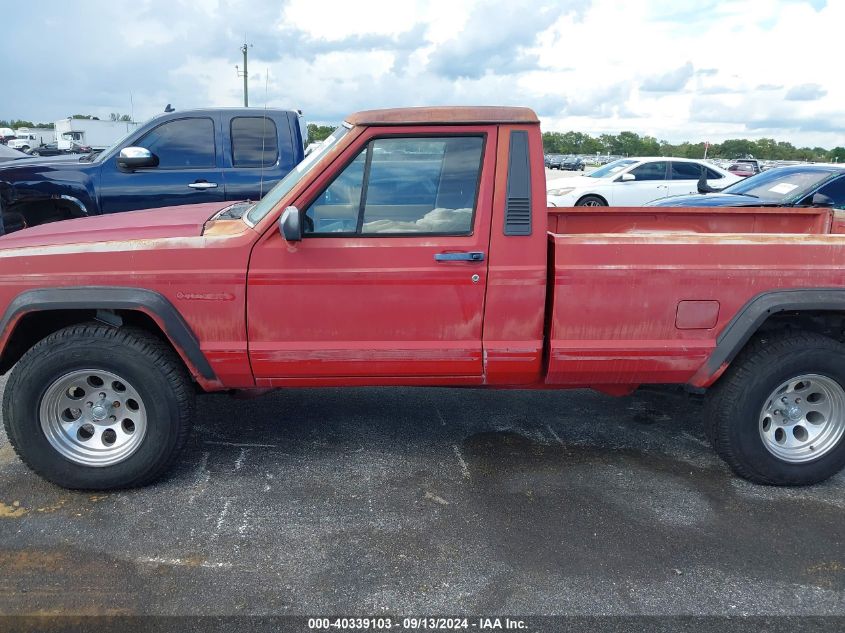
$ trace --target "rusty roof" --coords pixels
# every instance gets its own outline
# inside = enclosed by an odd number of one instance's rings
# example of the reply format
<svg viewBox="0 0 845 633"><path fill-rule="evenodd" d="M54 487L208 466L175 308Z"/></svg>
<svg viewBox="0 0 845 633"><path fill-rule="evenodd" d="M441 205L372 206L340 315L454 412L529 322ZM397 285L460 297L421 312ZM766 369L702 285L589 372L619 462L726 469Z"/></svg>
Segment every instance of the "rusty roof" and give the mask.
<svg viewBox="0 0 845 633"><path fill-rule="evenodd" d="M370 110L358 112L346 118L346 122L355 125L449 124L498 123L539 123L539 119L532 109L525 107L480 106L439 106L435 107L416 107Z"/></svg>

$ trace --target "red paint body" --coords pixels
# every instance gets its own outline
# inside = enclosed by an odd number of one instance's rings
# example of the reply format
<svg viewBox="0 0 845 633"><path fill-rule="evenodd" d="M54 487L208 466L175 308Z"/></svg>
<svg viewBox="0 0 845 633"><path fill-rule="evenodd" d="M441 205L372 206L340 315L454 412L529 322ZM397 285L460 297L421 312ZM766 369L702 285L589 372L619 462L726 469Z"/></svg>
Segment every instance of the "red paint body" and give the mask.
<svg viewBox="0 0 845 633"><path fill-rule="evenodd" d="M73 220L28 229L0 238L0 309L25 290L66 286L116 286L146 288L160 293L176 307L198 339L216 377L208 380L182 355L199 384L206 390L332 385L445 385L555 388L588 386L619 394L645 383L712 384L719 372L704 370L721 331L742 306L761 292L789 288L845 288L845 236L835 235L845 224L836 212L824 209L714 208L546 208L544 167L539 123L524 110L475 111L457 109L364 113L351 118L353 129L255 228L240 220L211 220L223 204L186 206ZM465 237L314 237L286 243L276 225L283 209L290 204L302 209L373 136L481 133L486 140L473 233ZM532 235L507 237L503 232L510 131L526 130L530 139ZM482 251L485 261L435 262L433 255L446 251ZM13 319L0 336L3 351L18 322Z"/></svg>

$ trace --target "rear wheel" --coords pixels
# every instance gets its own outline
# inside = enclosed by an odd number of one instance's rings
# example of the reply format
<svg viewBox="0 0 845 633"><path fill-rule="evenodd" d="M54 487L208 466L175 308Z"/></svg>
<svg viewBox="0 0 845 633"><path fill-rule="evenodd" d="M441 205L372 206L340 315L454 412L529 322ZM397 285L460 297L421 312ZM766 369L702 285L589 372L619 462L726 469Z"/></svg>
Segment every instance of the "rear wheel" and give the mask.
<svg viewBox="0 0 845 633"><path fill-rule="evenodd" d="M781 485L806 485L824 481L845 467L845 346L832 338L813 333L791 333L755 342L738 357L709 395L708 431L717 452L738 475L757 483Z"/></svg>
<svg viewBox="0 0 845 633"><path fill-rule="evenodd" d="M173 464L187 439L194 411L194 395L189 378L180 360L165 343L144 330L132 328L117 329L98 325L80 325L60 330L38 343L21 358L10 375L3 399L3 417L9 440L24 462L39 475L60 486L75 489L111 489L144 485L159 477Z"/></svg>
<svg viewBox="0 0 845 633"><path fill-rule="evenodd" d="M598 196L593 195L589 195L583 197L579 199L575 206L608 206L606 201L602 198Z"/></svg>

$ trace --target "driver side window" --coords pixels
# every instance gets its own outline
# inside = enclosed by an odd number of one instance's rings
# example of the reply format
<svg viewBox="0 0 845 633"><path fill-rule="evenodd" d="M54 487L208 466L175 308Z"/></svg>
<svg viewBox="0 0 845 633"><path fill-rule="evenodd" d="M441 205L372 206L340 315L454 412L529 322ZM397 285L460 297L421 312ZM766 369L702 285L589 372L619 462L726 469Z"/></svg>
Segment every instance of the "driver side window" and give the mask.
<svg viewBox="0 0 845 633"><path fill-rule="evenodd" d="M356 157L308 207L303 215L303 233L317 235L393 235L418 234L441 235L468 235L472 232L484 138L480 136L384 138L372 140Z"/></svg>
<svg viewBox="0 0 845 633"><path fill-rule="evenodd" d="M667 162L648 162L650 163L645 163L633 169L630 173L636 177L636 181L645 181L666 180L666 172Z"/></svg>
<svg viewBox="0 0 845 633"><path fill-rule="evenodd" d="M174 120L163 124L153 129L135 144L148 149L159 158L158 168L163 169L208 168L216 165L213 121L209 118L188 118Z"/></svg>

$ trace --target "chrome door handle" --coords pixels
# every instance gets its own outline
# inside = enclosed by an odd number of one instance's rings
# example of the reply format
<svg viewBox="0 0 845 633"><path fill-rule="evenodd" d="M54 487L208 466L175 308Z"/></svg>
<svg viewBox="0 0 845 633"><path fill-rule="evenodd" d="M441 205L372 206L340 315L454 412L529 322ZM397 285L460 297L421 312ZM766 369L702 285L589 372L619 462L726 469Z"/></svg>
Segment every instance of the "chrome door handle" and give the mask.
<svg viewBox="0 0 845 633"><path fill-rule="evenodd" d="M446 253L436 253L434 256L435 261L441 262L456 261L484 261L484 252L448 252Z"/></svg>
<svg viewBox="0 0 845 633"><path fill-rule="evenodd" d="M198 181L193 183L188 184L188 187L195 189L205 190L206 189L216 188L218 187L217 183L212 183L204 181Z"/></svg>

